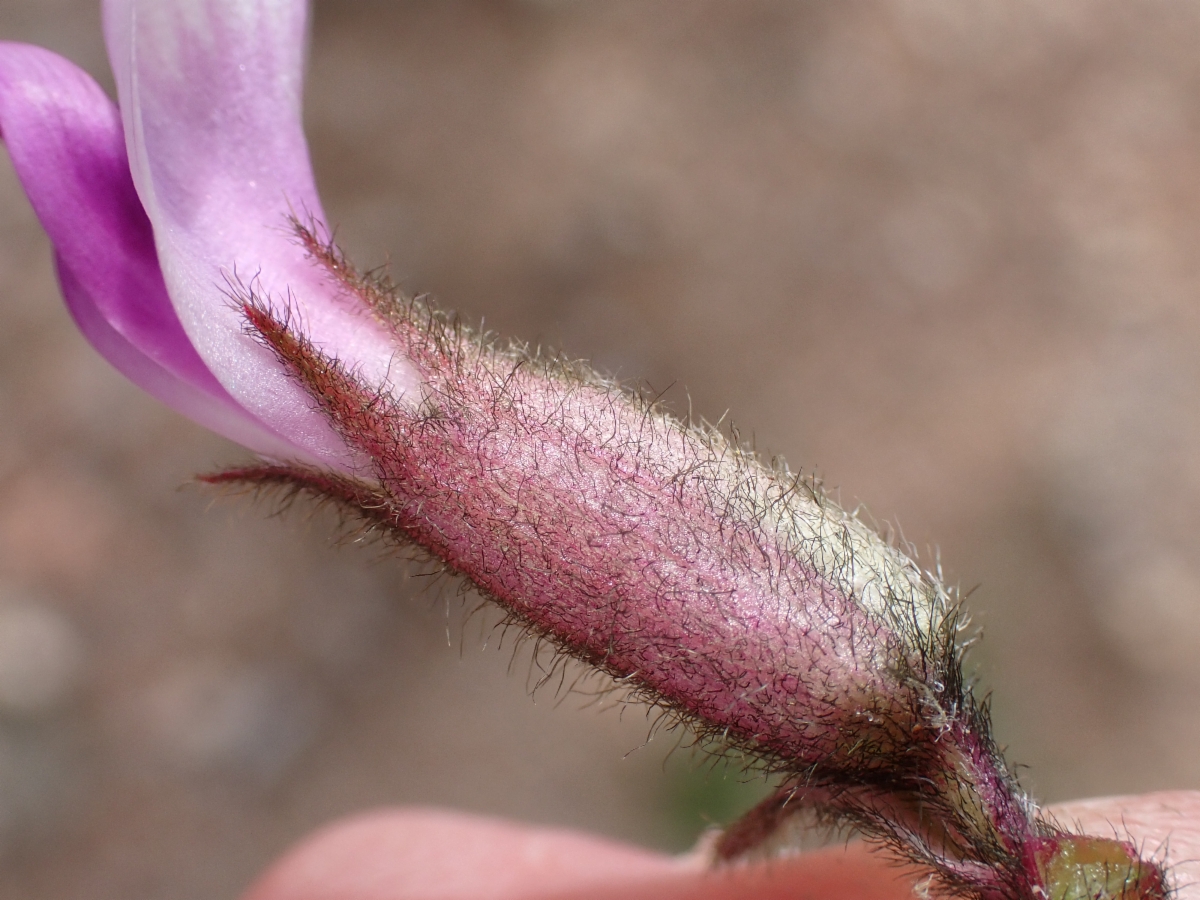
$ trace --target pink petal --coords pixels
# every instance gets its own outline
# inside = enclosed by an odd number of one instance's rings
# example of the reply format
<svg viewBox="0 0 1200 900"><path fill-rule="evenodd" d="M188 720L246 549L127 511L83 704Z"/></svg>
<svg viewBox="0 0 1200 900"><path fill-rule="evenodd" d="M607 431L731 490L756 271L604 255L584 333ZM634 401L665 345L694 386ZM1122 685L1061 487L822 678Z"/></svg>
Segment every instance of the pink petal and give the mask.
<svg viewBox="0 0 1200 900"><path fill-rule="evenodd" d="M94 295L88 291L57 253L55 260L64 297L76 323L92 345L124 376L159 400L203 426L264 456L279 459L295 459L300 453L278 436L270 432L239 406L216 383L220 396L176 376L132 344L102 314L102 305L95 302Z"/></svg>
<svg viewBox="0 0 1200 900"><path fill-rule="evenodd" d="M63 58L35 46L0 42L0 127L16 172L54 246L56 262L67 305L84 334L115 367L142 388L207 427L260 452L277 456L296 455L233 400L196 354L169 301L156 256L150 224L140 204L129 173L119 115L114 105L88 75Z"/></svg>
<svg viewBox="0 0 1200 900"><path fill-rule="evenodd" d="M202 358L233 397L268 425L328 464L354 468L357 459L339 440L303 390L285 374L270 352L245 335L240 312L229 303L230 282L246 285L280 309L287 308L306 335L329 354L351 364L373 385L401 393L417 386L412 368L394 357L394 347L381 329L337 294L296 243L288 225L288 215L322 218L300 120L306 21L306 3L283 0L109 0L105 4L106 34L119 93L134 182L151 220L167 287L182 324Z"/></svg>

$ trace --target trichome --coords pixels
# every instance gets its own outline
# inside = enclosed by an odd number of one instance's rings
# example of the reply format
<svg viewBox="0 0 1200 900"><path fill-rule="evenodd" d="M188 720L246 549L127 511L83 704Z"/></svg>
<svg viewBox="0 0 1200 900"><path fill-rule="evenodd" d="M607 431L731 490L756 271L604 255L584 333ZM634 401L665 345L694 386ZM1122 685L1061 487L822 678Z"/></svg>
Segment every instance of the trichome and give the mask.
<svg viewBox="0 0 1200 900"><path fill-rule="evenodd" d="M767 463L711 426L679 421L642 395L594 374L587 366L473 332L423 298L406 297L383 278L359 275L324 236L297 222L296 236L342 297L391 333L396 354L419 373L420 391L397 396L316 347L285 303L239 286L231 292L254 336L268 346L364 463L355 477L296 465L267 464L227 471L206 480L296 491L332 500L390 539L418 549L499 606L530 632L607 675L688 726L709 746L737 751L782 779L778 791L725 831L715 844L715 858L728 863L776 849L797 816L855 830L923 873L926 894L984 900L1158 900L1170 894L1164 867L1125 840L1071 834L1043 815L1019 787L991 735L988 710L964 677L965 617L953 593L889 541L777 459Z"/></svg>

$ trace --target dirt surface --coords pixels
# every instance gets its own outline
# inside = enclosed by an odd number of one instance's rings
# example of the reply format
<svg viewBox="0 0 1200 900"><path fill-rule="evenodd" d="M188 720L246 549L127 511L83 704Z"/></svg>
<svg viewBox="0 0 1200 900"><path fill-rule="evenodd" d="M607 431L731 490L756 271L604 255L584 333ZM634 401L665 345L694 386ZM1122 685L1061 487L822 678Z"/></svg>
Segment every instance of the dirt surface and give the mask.
<svg viewBox="0 0 1200 900"><path fill-rule="evenodd" d="M1043 799L1200 787L1200 528L1200 176L1200 6L1170 2L894 0L890 2L385 2L334 0L316 4L307 114L319 184L347 251L503 334L562 347L713 421L727 412L764 453L780 453L902 533L965 588L986 638L975 658L994 695L998 734ZM265 509L181 484L244 455L126 385L74 332L57 296L46 242L6 162L0 162L0 723L0 897L62 900L234 898L267 861L312 828L346 812L389 803L434 804L598 831L653 846L676 847L740 799L735 784L706 782L668 734L651 740L641 714L581 710L578 698L527 697L528 656L497 645L486 612L462 625L462 600L425 587L371 549L330 547L328 516L267 518ZM0 38L41 43L71 57L112 88L91 0L4 0Z"/></svg>

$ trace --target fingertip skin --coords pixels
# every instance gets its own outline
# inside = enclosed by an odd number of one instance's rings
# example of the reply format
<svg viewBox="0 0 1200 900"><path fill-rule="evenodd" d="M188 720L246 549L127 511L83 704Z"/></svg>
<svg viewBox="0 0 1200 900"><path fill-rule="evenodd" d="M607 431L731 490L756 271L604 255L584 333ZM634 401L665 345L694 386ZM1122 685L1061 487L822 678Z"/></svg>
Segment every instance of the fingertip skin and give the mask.
<svg viewBox="0 0 1200 900"><path fill-rule="evenodd" d="M594 836L433 809L395 809L367 813L337 822L307 838L280 860L244 895L243 900L574 900L746 900L907 900L913 896L911 882L884 858L859 844L816 851L787 860L710 870L698 857L670 857Z"/></svg>
<svg viewBox="0 0 1200 900"><path fill-rule="evenodd" d="M443 810L410 808L369 812L333 823L302 841L269 869L241 900L601 900L912 900L913 881L880 854L860 843L802 854L788 860L711 870L697 857L676 858L568 830L541 828ZM1165 858L1177 900L1196 900L1200 893L1200 792L1180 791L1076 801L1049 810L1063 823L1075 824L1098 836L1122 835Z"/></svg>

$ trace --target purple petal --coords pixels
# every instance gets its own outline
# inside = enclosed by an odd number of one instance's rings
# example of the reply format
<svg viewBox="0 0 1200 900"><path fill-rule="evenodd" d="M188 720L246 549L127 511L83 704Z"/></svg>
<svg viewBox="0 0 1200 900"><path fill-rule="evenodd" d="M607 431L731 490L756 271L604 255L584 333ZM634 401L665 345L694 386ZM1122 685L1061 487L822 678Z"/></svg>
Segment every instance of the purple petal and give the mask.
<svg viewBox="0 0 1200 900"><path fill-rule="evenodd" d="M265 456L282 459L295 458L298 452L277 436L267 431L226 395L224 400L166 370L128 341L101 313L101 308L57 253L55 261L61 288L72 316L91 344L124 376L150 393L157 399L184 414L199 424Z"/></svg>
<svg viewBox="0 0 1200 900"><path fill-rule="evenodd" d="M128 168L120 119L114 104L85 72L55 54L34 46L0 42L0 128L18 176L54 246L57 266L67 305L84 334L115 367L145 390L207 427L269 456L295 456L282 440L270 433L230 397L196 353L171 306L158 264L151 227L137 197Z"/></svg>
<svg viewBox="0 0 1200 900"><path fill-rule="evenodd" d="M120 98L134 182L153 225L164 278L181 322L202 358L234 398L275 430L329 464L354 467L356 461L300 387L285 374L272 354L246 335L240 311L229 302L230 284L249 285L258 297L284 311L319 348L353 366L367 382L395 393L411 391L417 384L412 367L396 355L391 339L371 320L348 303L306 257L289 228L289 214L322 219L300 119L307 8L303 2L208 0L109 0L105 4L106 34Z"/></svg>

